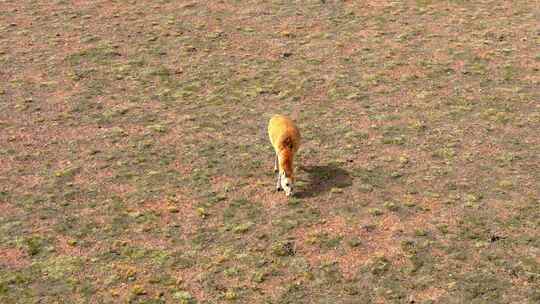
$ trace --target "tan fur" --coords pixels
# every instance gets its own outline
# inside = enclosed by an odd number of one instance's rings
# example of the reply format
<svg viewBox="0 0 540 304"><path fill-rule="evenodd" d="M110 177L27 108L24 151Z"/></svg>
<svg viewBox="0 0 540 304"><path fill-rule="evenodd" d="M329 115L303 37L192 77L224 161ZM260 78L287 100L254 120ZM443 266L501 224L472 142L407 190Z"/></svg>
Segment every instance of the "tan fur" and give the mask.
<svg viewBox="0 0 540 304"><path fill-rule="evenodd" d="M268 131L269 137L279 161L279 172L285 172L286 176L294 180L294 173L293 164L294 156L299 147L301 138L299 131L291 119L282 115L275 115L269 120Z"/></svg>

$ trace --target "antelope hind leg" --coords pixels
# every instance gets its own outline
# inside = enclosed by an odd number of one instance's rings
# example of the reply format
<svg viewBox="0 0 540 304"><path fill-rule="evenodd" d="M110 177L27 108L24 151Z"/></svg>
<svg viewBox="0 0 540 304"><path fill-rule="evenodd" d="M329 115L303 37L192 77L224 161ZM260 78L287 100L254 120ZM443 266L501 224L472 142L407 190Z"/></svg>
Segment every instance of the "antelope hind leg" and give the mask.
<svg viewBox="0 0 540 304"><path fill-rule="evenodd" d="M283 188L281 186L281 176L278 171L277 176L276 191L278 191L278 192L283 190Z"/></svg>

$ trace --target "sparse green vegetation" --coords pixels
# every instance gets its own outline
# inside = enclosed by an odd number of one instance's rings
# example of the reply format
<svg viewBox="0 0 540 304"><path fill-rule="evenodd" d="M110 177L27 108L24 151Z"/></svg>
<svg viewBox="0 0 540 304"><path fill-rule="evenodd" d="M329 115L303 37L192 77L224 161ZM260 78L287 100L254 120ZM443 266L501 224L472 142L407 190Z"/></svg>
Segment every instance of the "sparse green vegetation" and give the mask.
<svg viewBox="0 0 540 304"><path fill-rule="evenodd" d="M202 303L539 303L540 193L540 136L537 17L539 12L536 1L409 0L405 1L182 1L4 1L0 3L0 303ZM296 164L296 197L288 198L274 191L273 154L264 129L271 114L296 112L303 140Z"/></svg>

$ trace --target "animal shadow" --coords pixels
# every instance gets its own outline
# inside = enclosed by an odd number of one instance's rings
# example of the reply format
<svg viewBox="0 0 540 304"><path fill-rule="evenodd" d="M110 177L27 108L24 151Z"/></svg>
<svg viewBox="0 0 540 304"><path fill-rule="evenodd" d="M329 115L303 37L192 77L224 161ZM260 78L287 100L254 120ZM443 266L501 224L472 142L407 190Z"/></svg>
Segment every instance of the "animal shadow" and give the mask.
<svg viewBox="0 0 540 304"><path fill-rule="evenodd" d="M309 174L309 180L306 185L295 195L299 198L315 197L321 194L329 191L333 188L345 188L352 185L352 180L348 172L334 164L328 164L330 165L316 166L304 166L299 168Z"/></svg>

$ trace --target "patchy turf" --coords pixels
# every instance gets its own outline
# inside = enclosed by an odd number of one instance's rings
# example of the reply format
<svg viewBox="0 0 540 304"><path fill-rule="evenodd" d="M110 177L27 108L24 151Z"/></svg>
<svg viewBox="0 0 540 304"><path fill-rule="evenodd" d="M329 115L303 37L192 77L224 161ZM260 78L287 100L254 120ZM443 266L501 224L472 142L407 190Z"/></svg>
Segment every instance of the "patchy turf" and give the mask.
<svg viewBox="0 0 540 304"><path fill-rule="evenodd" d="M533 1L383 1L62 1L0 0L0 303L534 303L540 302L540 95L538 5ZM296 109L304 141L297 160L299 195L291 200L274 191L273 155L265 133L266 122L272 113L289 113Z"/></svg>

